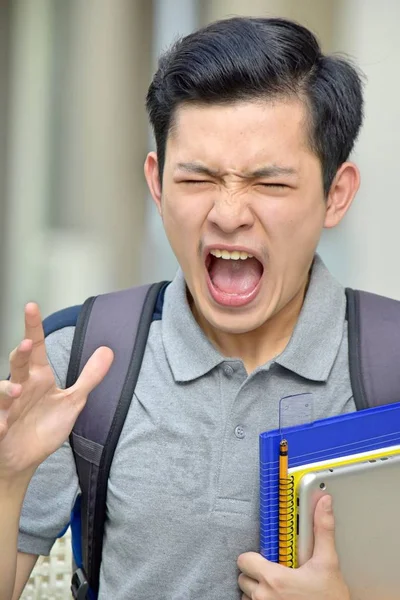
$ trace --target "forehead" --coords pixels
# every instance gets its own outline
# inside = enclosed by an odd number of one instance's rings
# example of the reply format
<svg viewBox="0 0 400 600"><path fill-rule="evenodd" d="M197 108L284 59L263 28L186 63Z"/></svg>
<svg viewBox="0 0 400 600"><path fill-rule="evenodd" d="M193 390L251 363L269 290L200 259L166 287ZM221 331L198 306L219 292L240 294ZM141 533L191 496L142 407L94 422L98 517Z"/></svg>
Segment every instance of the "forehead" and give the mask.
<svg viewBox="0 0 400 600"><path fill-rule="evenodd" d="M269 102L262 101L252 102L240 102L224 105L198 105L190 104L178 107L167 142L166 163L176 163L188 160L198 160L217 165L221 168L234 169L247 169L261 163L289 163L294 167L299 167L302 161L311 156L315 158L308 147L306 110L304 104L298 100Z"/></svg>

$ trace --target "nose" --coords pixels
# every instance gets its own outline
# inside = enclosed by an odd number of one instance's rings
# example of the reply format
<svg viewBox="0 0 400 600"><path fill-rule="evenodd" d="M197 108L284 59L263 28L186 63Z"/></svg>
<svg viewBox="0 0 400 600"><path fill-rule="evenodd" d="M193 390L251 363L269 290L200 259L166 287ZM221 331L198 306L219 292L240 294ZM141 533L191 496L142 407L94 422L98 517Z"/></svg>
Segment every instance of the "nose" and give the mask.
<svg viewBox="0 0 400 600"><path fill-rule="evenodd" d="M215 227L227 234L232 233L238 230L250 229L254 223L254 216L249 202L244 196L234 195L229 193L225 193L216 199L211 210L208 215L208 221Z"/></svg>

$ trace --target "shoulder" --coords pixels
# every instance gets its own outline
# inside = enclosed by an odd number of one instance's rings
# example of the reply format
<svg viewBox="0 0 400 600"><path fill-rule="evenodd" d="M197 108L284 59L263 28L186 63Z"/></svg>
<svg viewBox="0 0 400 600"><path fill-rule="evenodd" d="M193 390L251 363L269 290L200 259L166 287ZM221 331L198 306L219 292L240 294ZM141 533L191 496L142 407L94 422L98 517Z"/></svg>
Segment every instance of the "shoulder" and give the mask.
<svg viewBox="0 0 400 600"><path fill-rule="evenodd" d="M68 368L73 340L77 320L82 306L76 305L58 311L48 316L43 322L43 327L46 340L46 348L49 361L52 367L59 387L65 387Z"/></svg>
<svg viewBox="0 0 400 600"><path fill-rule="evenodd" d="M118 315L121 311L132 309L132 299L140 306L148 303L152 313L144 317L149 320L149 326L152 322L161 320L163 310L164 294L169 282L161 282L156 284L123 290L90 298L85 304L68 307L49 315L43 322L48 358L55 374L56 380L59 387L65 387L76 325L81 314L80 326L91 317L92 305L95 300L103 301L101 310L95 311L96 329L103 328L104 317L107 313ZM149 295L143 296L143 291L152 291ZM108 335L107 327L103 333L103 337ZM131 294L137 291L137 297ZM128 306L126 301L127 297L130 302ZM109 322L113 324L113 318Z"/></svg>
<svg viewBox="0 0 400 600"><path fill-rule="evenodd" d="M54 313L45 318L43 322L44 333L46 338L53 333L63 329L67 327L75 327L76 323L82 307L82 305L76 305L69 307L65 308Z"/></svg>
<svg viewBox="0 0 400 600"><path fill-rule="evenodd" d="M369 291L346 288L347 312L347 318L356 320L363 316L369 318L373 317L379 320L384 320L395 317L397 321L400 314L400 301L394 298L385 296L375 293Z"/></svg>

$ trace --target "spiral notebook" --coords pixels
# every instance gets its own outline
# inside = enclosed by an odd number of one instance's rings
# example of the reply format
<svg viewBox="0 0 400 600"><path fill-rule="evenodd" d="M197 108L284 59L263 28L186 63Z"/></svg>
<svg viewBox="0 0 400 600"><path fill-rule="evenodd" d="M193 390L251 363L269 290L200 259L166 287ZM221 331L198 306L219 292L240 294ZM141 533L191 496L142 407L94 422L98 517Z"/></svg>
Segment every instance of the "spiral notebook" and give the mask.
<svg viewBox="0 0 400 600"><path fill-rule="evenodd" d="M316 421L308 424L265 432L260 435L260 552L267 560L278 562L279 526L279 446L283 433L289 444L289 470L306 465L347 457L354 454L382 449L400 444L400 402Z"/></svg>

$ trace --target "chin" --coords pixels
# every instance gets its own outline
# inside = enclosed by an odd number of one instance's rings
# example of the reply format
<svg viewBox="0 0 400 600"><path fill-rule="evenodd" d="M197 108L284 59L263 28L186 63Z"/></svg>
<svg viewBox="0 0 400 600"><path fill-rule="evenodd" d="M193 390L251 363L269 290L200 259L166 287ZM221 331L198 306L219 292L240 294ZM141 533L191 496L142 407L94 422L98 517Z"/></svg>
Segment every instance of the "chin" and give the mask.
<svg viewBox="0 0 400 600"><path fill-rule="evenodd" d="M249 333L258 329L265 323L266 319L265 315L254 314L252 310L247 310L246 314L242 313L241 314L236 311L227 309L222 309L216 310L211 307L207 307L202 312L202 316L212 328L222 333L236 335Z"/></svg>

